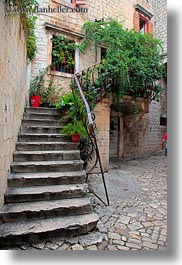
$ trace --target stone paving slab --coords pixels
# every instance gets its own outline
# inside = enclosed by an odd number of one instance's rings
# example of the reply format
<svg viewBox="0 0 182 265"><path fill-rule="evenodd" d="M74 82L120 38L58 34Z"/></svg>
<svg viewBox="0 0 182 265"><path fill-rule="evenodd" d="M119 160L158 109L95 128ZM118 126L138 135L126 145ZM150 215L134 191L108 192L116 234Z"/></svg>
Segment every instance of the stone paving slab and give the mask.
<svg viewBox="0 0 182 265"><path fill-rule="evenodd" d="M91 195L93 203L94 211L98 214L100 219L97 225L97 230L87 235L79 236L74 238L62 240L54 239L35 245L30 245L20 246L15 249L40 249L63 250L112 250L116 251L141 250L167 250L167 162L166 157L161 155L157 156L152 156L148 158L140 159L129 161L122 161L118 159L111 160L110 170L105 176L111 203L108 207L104 206L97 198ZM91 187L96 187L97 192L104 198L103 188L100 182L101 177L95 174L90 182Z"/></svg>

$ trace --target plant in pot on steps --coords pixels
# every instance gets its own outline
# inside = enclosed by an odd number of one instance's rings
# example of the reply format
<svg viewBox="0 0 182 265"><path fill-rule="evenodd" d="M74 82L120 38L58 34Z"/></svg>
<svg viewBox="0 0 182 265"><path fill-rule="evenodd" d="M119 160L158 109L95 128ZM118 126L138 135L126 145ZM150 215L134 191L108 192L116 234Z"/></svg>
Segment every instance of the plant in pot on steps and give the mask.
<svg viewBox="0 0 182 265"><path fill-rule="evenodd" d="M75 117L75 119L67 124L63 127L62 132L63 133L67 135L71 136L71 141L74 142L80 142L81 137L86 137L87 135L85 128L81 120L77 120Z"/></svg>
<svg viewBox="0 0 182 265"><path fill-rule="evenodd" d="M50 79L50 80L47 86L44 86L43 91L42 89L41 102L41 106L44 107L49 107L51 103L51 101L53 98L56 92L56 85L54 85L53 80L54 79Z"/></svg>
<svg viewBox="0 0 182 265"><path fill-rule="evenodd" d="M80 98L74 90L72 88L72 92L65 94L65 98L63 99L69 99L69 103L68 106L69 106L67 114L64 116L63 117L64 120L64 117L70 121L63 127L62 132L63 133L68 135L72 137L71 138L72 142L80 142L80 138L87 138L88 136L82 120L81 118L82 106L82 102Z"/></svg>
<svg viewBox="0 0 182 265"><path fill-rule="evenodd" d="M40 106L41 98L42 94L44 90L44 81L45 75L47 70L45 69L41 69L43 70L40 70L38 75L31 81L30 86L29 92L30 98L30 105L33 107L38 107Z"/></svg>
<svg viewBox="0 0 182 265"><path fill-rule="evenodd" d="M72 107L74 104L74 98L72 92L68 92L66 93L60 97L56 105L56 110L62 114L63 116L67 116L69 111ZM68 118L70 118L69 116Z"/></svg>

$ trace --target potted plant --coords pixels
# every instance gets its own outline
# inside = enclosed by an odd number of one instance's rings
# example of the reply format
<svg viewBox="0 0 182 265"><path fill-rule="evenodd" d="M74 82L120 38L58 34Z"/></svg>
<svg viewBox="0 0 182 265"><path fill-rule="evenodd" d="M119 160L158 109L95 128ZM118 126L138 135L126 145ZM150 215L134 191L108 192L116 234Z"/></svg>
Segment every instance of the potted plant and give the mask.
<svg viewBox="0 0 182 265"><path fill-rule="evenodd" d="M61 132L70 136L71 136L71 141L74 142L80 142L81 137L86 137L87 133L86 132L85 126L84 128L82 121L79 121L75 119L75 121L73 122L71 122L65 125L61 131Z"/></svg>
<svg viewBox="0 0 182 265"><path fill-rule="evenodd" d="M30 105L33 107L38 107L40 106L40 102L41 98L40 91L38 91L37 87L30 86L30 92L29 90L30 100Z"/></svg>
<svg viewBox="0 0 182 265"><path fill-rule="evenodd" d="M60 112L65 116L67 114L68 114L69 109L73 106L74 102L73 94L71 92L67 92L69 93L66 93L59 98L59 100L56 105L56 109Z"/></svg>
<svg viewBox="0 0 182 265"><path fill-rule="evenodd" d="M49 82L48 86L44 86L44 89L42 90L41 101L41 106L44 107L49 107L50 103L51 103L50 101L54 94L56 90L56 86L53 84L53 80L51 79Z"/></svg>
<svg viewBox="0 0 182 265"><path fill-rule="evenodd" d="M56 106L59 96L60 96L58 91L56 90L55 89L54 93L50 94L48 97L49 104L49 108L56 108Z"/></svg>
<svg viewBox="0 0 182 265"><path fill-rule="evenodd" d="M43 92L44 88L44 78L46 71L46 69L42 69L44 70L40 70L38 75L31 81L30 86L29 92L30 98L30 105L33 107L38 107L40 106L41 96Z"/></svg>

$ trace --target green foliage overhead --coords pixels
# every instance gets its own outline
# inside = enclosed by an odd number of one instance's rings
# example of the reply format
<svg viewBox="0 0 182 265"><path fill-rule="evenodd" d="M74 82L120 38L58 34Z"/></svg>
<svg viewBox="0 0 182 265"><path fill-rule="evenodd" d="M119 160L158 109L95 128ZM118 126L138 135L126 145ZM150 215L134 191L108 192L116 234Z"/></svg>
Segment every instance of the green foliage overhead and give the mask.
<svg viewBox="0 0 182 265"><path fill-rule="evenodd" d="M111 93L116 95L116 97L120 98L124 95L130 95L136 98L141 96L150 97L157 100L162 90L160 86L156 85L155 81L162 78L163 70L163 65L160 58L162 47L160 40L156 39L151 35L137 33L132 30L124 29L122 25L114 20L109 20L111 21L87 22L83 25L83 30L85 33L85 38L78 47L82 53L85 53L86 49L90 44L94 45L96 50L98 45L106 47L106 55L99 66L101 74L99 76L97 82L99 83L107 77L114 80L115 85L107 89L107 93Z"/></svg>

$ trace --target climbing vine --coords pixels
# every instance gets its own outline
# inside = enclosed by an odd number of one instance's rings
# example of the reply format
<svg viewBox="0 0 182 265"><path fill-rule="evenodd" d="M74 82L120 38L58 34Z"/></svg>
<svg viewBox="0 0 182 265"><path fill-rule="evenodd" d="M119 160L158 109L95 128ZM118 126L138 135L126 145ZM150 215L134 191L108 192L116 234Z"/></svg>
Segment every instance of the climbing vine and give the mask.
<svg viewBox="0 0 182 265"><path fill-rule="evenodd" d="M102 46L104 44L106 48L106 53L105 58L103 58L99 66L101 70L101 74L99 75L98 82L99 84L99 78L103 80L106 76L110 76L110 78L115 80L115 85L108 88L108 93L112 93L117 99L121 99L123 95L130 95L136 98L140 96L157 100L162 90L160 86L156 84L158 79L162 78L163 70L163 65L160 58L162 47L160 40L156 39L151 35L137 33L132 30L124 29L122 25L114 20L106 21L101 21L97 22L86 22L83 27L83 30L85 34L85 38L79 46L80 52L85 53L87 47L91 44L97 49L98 45Z"/></svg>
<svg viewBox="0 0 182 265"><path fill-rule="evenodd" d="M26 36L27 48L27 57L28 57L30 61L35 57L37 49L35 31L34 33L36 21L37 17L34 15L37 5L38 7L38 2L35 0L5 0L6 6L6 11L7 11L9 15L20 14L20 18L22 22Z"/></svg>

